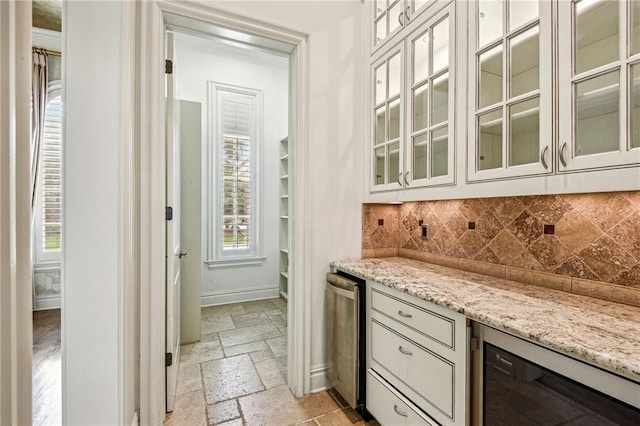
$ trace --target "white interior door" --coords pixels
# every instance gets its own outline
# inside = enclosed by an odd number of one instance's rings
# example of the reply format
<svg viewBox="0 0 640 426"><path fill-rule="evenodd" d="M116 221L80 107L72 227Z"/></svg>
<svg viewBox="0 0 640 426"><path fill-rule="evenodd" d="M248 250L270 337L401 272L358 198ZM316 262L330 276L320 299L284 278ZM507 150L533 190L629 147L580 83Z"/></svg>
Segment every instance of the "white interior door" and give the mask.
<svg viewBox="0 0 640 426"><path fill-rule="evenodd" d="M181 258L187 254L181 253L180 238L180 171L179 118L178 104L175 99L175 87L174 70L168 70L166 77L166 192L167 211L166 230L166 348L167 355L166 382L166 407L167 413L173 411L180 355L180 286ZM173 34L167 32L166 39L166 58L172 64L167 68L174 68L174 47Z"/></svg>

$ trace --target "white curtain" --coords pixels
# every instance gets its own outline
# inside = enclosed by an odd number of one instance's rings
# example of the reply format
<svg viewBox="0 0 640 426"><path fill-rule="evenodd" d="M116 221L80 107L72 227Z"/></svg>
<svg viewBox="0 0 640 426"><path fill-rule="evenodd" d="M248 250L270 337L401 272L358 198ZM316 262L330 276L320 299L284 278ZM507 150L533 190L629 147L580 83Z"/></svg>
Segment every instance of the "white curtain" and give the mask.
<svg viewBox="0 0 640 426"><path fill-rule="evenodd" d="M33 48L32 58L32 91L31 144L31 178L32 200L32 221L34 216L37 190L37 187L42 140L44 132L45 111L47 104L48 74L47 55L45 51L37 48Z"/></svg>

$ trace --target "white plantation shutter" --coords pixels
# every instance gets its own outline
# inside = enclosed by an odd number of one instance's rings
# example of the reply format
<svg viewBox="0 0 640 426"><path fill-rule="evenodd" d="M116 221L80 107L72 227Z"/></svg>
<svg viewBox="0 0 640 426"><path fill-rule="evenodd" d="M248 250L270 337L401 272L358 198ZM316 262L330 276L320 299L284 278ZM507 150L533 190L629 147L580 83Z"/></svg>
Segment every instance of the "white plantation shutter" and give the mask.
<svg viewBox="0 0 640 426"><path fill-rule="evenodd" d="M225 96L222 101L222 112L223 134L225 135L230 135L250 137L252 116L252 100L241 96Z"/></svg>
<svg viewBox="0 0 640 426"><path fill-rule="evenodd" d="M37 258L43 260L59 259L59 255L61 248L61 200L62 144L62 104L60 91L50 93L45 113L44 128L41 157L41 169L38 183L39 187L38 214L39 220L36 226L37 240Z"/></svg>
<svg viewBox="0 0 640 426"><path fill-rule="evenodd" d="M222 193L222 227L223 231L222 240L223 253L236 254L251 252L254 247L254 219L253 202L255 190L254 173L254 157L252 135L255 124L254 103L254 97L232 93L223 93L221 97L220 120L222 127L222 180L223 184Z"/></svg>
<svg viewBox="0 0 640 426"><path fill-rule="evenodd" d="M226 267L230 265L245 264L257 265L264 262L261 233L260 173L262 169L261 138L262 114L262 93L257 90L228 85L208 81L209 145L211 155L208 159L209 177L208 244L207 265L211 268Z"/></svg>

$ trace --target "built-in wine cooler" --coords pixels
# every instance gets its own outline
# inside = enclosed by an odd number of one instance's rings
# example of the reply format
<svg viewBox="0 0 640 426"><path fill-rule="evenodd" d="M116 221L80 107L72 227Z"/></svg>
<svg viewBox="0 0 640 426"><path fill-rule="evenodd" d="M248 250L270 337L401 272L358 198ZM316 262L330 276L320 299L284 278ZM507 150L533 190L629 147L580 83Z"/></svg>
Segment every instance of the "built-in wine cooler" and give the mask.
<svg viewBox="0 0 640 426"><path fill-rule="evenodd" d="M574 425L640 425L640 388L638 383L526 341L485 326L480 326L479 343L476 353L475 389L481 395L475 408L474 424L495 425Z"/></svg>

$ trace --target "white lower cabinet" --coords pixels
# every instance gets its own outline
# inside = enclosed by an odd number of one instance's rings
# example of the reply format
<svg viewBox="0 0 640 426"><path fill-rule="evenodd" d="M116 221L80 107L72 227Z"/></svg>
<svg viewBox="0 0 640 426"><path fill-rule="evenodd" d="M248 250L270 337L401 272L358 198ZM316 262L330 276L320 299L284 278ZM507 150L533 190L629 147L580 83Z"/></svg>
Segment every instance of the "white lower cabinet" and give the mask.
<svg viewBox="0 0 640 426"><path fill-rule="evenodd" d="M418 408L389 385L377 374L373 370L369 370L367 374L367 406L370 412L381 425L414 426L419 426L423 425L436 426L437 424L424 415L419 408Z"/></svg>
<svg viewBox="0 0 640 426"><path fill-rule="evenodd" d="M464 315L449 310L394 289L372 282L367 282L367 365L369 372L367 379L367 408L382 425L427 424L432 420L442 425L465 425L468 418L468 364L467 357L469 332ZM410 421L398 412L411 416L414 421ZM391 402L383 403L381 397Z"/></svg>

